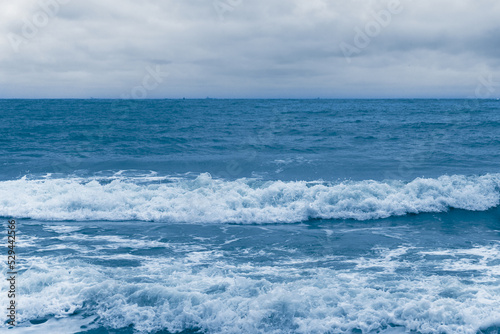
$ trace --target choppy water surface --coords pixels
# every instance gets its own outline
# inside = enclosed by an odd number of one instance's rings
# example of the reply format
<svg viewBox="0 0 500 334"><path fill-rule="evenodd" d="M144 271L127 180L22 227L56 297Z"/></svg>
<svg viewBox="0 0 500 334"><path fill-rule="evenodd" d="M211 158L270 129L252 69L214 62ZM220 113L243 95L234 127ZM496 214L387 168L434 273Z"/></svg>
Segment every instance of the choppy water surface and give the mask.
<svg viewBox="0 0 500 334"><path fill-rule="evenodd" d="M0 100L0 216L18 220L19 287L17 332L107 333L495 333L500 327L500 105L499 101L433 100L164 100L152 101L72 100Z"/></svg>

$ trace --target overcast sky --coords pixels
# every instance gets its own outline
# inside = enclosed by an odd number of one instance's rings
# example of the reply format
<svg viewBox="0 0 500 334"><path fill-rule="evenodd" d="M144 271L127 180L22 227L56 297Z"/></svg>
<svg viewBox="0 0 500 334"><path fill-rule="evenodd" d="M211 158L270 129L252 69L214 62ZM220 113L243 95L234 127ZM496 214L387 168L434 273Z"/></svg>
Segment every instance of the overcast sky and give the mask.
<svg viewBox="0 0 500 334"><path fill-rule="evenodd" d="M500 97L500 53L500 2L493 0L406 0L397 1L323 0L45 0L0 0L0 97L45 97L118 98L122 97L173 98L187 97L241 98L446 97Z"/></svg>

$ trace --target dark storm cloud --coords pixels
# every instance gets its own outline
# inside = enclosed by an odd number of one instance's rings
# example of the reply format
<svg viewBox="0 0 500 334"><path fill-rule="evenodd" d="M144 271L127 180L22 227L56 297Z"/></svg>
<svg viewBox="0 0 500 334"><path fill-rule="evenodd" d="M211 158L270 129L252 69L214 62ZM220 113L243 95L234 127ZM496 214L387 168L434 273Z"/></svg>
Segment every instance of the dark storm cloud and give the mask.
<svg viewBox="0 0 500 334"><path fill-rule="evenodd" d="M147 97L423 97L468 97L472 95L480 77L489 75L500 82L499 64L500 48L498 43L500 6L497 2L482 0L451 1L409 0L364 1L292 0L186 0L182 1L78 0L21 0L2 4L0 15L0 97L119 97L148 82L148 69L162 66L164 77L158 86L147 91ZM499 85L491 95L498 98Z"/></svg>

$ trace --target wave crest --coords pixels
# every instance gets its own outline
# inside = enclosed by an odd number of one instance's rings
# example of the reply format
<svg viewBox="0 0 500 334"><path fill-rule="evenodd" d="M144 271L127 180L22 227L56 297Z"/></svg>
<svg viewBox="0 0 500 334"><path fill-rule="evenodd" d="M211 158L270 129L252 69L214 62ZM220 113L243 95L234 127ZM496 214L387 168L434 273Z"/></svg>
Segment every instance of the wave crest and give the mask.
<svg viewBox="0 0 500 334"><path fill-rule="evenodd" d="M394 181L379 182L370 180L333 183L296 181L292 182L245 179L230 181L214 179L208 174L201 174L195 179L168 179L166 183L150 182L144 180L127 178L107 180L71 178L32 180L25 178L0 182L0 216L46 220L130 220L205 223L290 223L319 218L326 219L351 219L362 220L384 218L412 213L443 212L451 208L479 211L485 211L500 204L500 174L488 174L481 176L448 175L437 178L418 178L410 182Z"/></svg>

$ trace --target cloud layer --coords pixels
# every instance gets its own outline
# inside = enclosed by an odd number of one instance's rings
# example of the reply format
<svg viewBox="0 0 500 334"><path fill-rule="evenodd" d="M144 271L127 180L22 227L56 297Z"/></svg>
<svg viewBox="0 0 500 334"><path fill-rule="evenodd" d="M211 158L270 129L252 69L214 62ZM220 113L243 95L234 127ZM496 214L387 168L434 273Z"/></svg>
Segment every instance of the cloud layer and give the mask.
<svg viewBox="0 0 500 334"><path fill-rule="evenodd" d="M500 3L486 0L441 1L375 0L291 0L287 1L269 0L147 0L143 1L119 0L18 0L14 2L3 1L0 15L0 97L88 97L117 98L124 96L157 98L202 97L283 98L349 97L476 97L478 84L484 85L481 97L500 97L500 42ZM161 69L161 79L155 82L150 76L151 69ZM491 81L485 86L480 80Z"/></svg>

